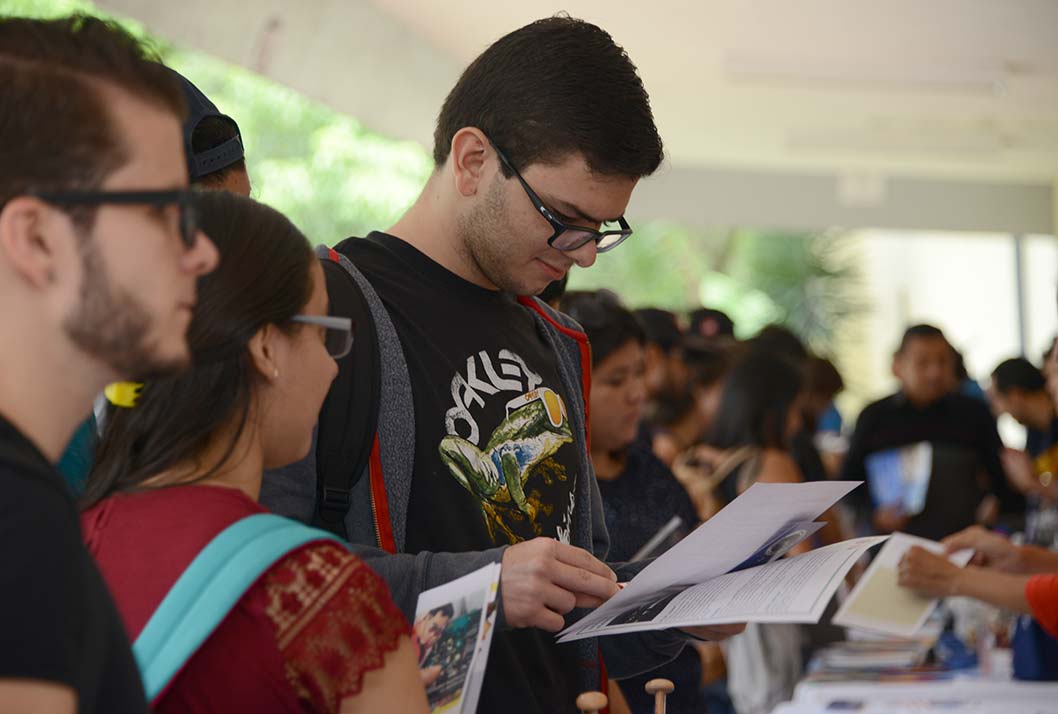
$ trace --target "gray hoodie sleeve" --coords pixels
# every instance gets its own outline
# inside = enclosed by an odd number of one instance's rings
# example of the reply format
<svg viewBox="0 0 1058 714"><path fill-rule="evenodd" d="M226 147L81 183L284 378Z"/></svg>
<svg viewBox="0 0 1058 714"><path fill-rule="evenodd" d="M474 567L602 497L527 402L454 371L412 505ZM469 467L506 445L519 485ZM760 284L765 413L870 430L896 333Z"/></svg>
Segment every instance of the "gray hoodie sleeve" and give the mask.
<svg viewBox="0 0 1058 714"><path fill-rule="evenodd" d="M421 592L448 582L489 564L501 561L505 546L478 552L458 553L443 553L393 554L365 542L374 539L371 524L370 497L366 492L368 478L360 481L357 488L365 491L356 498L346 523L353 542L347 544L351 551L366 562L386 582L393 600L409 619L413 622L418 597ZM265 472L260 501L275 513L307 523L312 523L314 511L316 477L314 456L312 451L305 459L282 468ZM502 607L498 616L502 618Z"/></svg>
<svg viewBox="0 0 1058 714"><path fill-rule="evenodd" d="M460 553L445 553L391 554L376 547L354 544L349 544L350 550L364 561L386 582L393 600L404 613L410 622L414 622L416 605L420 593L431 588L444 584L492 563L501 562L506 546L478 552ZM502 606L497 616L498 626L502 626Z"/></svg>

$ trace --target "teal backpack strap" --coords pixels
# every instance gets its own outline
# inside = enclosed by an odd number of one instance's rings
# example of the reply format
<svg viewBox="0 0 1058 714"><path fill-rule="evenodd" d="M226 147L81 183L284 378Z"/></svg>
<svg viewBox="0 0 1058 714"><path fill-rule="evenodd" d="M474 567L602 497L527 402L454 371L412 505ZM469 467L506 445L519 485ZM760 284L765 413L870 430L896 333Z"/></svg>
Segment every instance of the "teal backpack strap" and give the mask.
<svg viewBox="0 0 1058 714"><path fill-rule="evenodd" d="M219 534L198 554L169 591L133 645L133 652L140 670L148 700L153 702L261 575L284 556L300 546L313 541L328 539L341 542L331 534L273 514L262 513L248 516L232 524Z"/></svg>

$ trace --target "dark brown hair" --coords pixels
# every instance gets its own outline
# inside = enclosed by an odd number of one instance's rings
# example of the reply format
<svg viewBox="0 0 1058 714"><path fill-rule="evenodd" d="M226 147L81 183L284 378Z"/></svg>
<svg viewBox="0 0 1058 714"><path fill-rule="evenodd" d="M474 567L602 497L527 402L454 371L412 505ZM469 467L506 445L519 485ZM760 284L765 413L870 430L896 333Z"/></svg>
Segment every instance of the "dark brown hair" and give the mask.
<svg viewBox="0 0 1058 714"><path fill-rule="evenodd" d="M200 224L220 252L219 268L199 280L198 301L187 333L193 366L180 375L146 382L135 408L110 408L83 502L86 508L116 492L137 490L144 481L202 453L221 429L235 420L237 427L222 457L214 464L203 464L202 479L214 472L231 456L249 417L256 377L246 345L261 327L271 323L288 330L298 329L289 319L300 312L311 296L312 248L302 233L282 214L260 203L229 192L207 191L195 195Z"/></svg>
<svg viewBox="0 0 1058 714"><path fill-rule="evenodd" d="M724 450L745 446L778 449L787 449L785 432L788 414L803 386L802 370L791 358L778 353L750 348L732 367L726 376L717 413L711 431L706 440L707 444Z"/></svg>
<svg viewBox="0 0 1058 714"><path fill-rule="evenodd" d="M807 359L805 371L805 392L819 395L831 399L839 393L844 390L845 386L843 378L832 361L826 358L812 355Z"/></svg>
<svg viewBox="0 0 1058 714"><path fill-rule="evenodd" d="M570 291L565 294L561 302L561 310L578 322L588 337L591 348L592 366L596 367L612 354L633 340L643 346L647 340L643 326L637 316L622 305L617 295L610 291L604 289L596 291Z"/></svg>
<svg viewBox="0 0 1058 714"><path fill-rule="evenodd" d="M575 152L583 155L593 173L641 178L655 172L663 157L662 143L653 120L648 96L635 67L625 52L604 30L588 22L566 16L557 16L535 21L497 40L469 65L447 97L439 115L434 136L434 160L438 167L446 162L454 135L463 127L476 127L487 134L519 170L533 163L554 163ZM503 167L504 176L512 175Z"/></svg>
<svg viewBox="0 0 1058 714"><path fill-rule="evenodd" d="M1046 378L1040 370L1025 358L1020 357L1005 360L996 367L991 376L993 388L1002 395L1006 395L1015 388L1027 392L1039 392L1046 389Z"/></svg>
<svg viewBox="0 0 1058 714"><path fill-rule="evenodd" d="M916 339L939 339L947 342L947 338L941 329L929 324L918 324L908 327L905 331L902 337L896 353L898 355L904 353L910 343Z"/></svg>
<svg viewBox="0 0 1058 714"><path fill-rule="evenodd" d="M129 159L100 89L108 84L173 112L182 121L186 103L175 79L140 42L114 23L85 15L52 20L0 18L0 153L0 209L13 198L32 190L53 190L94 188Z"/></svg>
<svg viewBox="0 0 1058 714"><path fill-rule="evenodd" d="M225 117L207 116L200 121L192 133L190 150L196 154L211 150L241 135L236 125ZM240 159L220 169L204 175L193 181L196 185L206 188L216 189L222 187L231 175L237 172L247 172L245 157Z"/></svg>

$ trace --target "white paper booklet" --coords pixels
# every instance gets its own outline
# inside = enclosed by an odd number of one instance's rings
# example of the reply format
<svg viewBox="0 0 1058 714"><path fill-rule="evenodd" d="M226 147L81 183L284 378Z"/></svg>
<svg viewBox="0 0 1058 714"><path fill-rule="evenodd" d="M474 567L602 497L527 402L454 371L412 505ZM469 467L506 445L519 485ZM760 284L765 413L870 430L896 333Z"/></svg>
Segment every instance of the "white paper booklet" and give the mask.
<svg viewBox="0 0 1058 714"><path fill-rule="evenodd" d="M561 633L559 641L653 629L744 622L816 622L848 571L868 549L885 540L885 536L851 540L780 561L783 555L823 525L812 521L857 486L860 482L816 482L799 484L756 484L644 569L617 594L606 603Z"/></svg>
<svg viewBox="0 0 1058 714"><path fill-rule="evenodd" d="M913 637L926 622L938 602L934 599L925 598L899 586L897 569L905 552L916 545L936 553L944 553L944 548L939 543L901 533L895 533L882 549L833 619L834 624L871 630L899 637ZM968 550L954 554L949 560L961 567L966 565L972 557L972 552Z"/></svg>
<svg viewBox="0 0 1058 714"><path fill-rule="evenodd" d="M500 564L492 564L443 585L421 593L417 603L414 631L420 647L419 666L421 670L439 665L441 671L437 679L425 688L431 712L448 712L454 714L473 714L479 697L495 623L497 595L501 568Z"/></svg>

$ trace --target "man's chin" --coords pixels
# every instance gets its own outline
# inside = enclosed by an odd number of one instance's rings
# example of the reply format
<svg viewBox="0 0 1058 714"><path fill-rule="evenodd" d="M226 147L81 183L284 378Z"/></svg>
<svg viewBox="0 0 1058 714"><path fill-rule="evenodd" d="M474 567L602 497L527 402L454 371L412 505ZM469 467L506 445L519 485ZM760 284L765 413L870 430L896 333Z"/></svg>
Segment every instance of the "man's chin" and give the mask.
<svg viewBox="0 0 1058 714"><path fill-rule="evenodd" d="M539 283L535 281L527 281L511 280L505 285L499 285L500 289L507 293L517 296L527 296L531 297L539 295L550 284L549 282Z"/></svg>
<svg viewBox="0 0 1058 714"><path fill-rule="evenodd" d="M131 374L129 381L144 382L174 376L183 372L191 366L190 354L186 351L181 353L166 355L153 354L149 355L142 355L135 360L135 364L125 364L125 372Z"/></svg>

